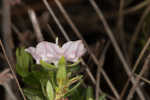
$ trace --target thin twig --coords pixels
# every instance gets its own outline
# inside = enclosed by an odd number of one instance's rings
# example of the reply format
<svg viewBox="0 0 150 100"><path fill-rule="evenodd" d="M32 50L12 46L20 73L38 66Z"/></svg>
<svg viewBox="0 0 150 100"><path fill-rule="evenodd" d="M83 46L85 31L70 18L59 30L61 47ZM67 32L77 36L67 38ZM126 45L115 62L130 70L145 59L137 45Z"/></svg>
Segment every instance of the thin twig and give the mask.
<svg viewBox="0 0 150 100"><path fill-rule="evenodd" d="M150 7L147 7L144 12L140 19L140 21L139 21L135 30L131 39L130 43L128 44L130 44L129 47L129 55L131 56L130 59L131 61L132 59L132 57L134 49L135 44L138 37L138 35L143 25L145 18L149 13L150 9Z"/></svg>
<svg viewBox="0 0 150 100"><path fill-rule="evenodd" d="M150 36L149 38L144 46L144 47L140 53L133 67L132 74L135 72L142 58L143 58L144 54L148 48L150 44ZM121 96L122 98L125 94L125 92L129 84L130 80L130 77L125 84L125 85L122 91L121 92Z"/></svg>
<svg viewBox="0 0 150 100"><path fill-rule="evenodd" d="M5 57L5 59L6 59L10 69L15 80L20 92L24 100L27 100L20 85L15 73L14 69L13 71L13 65L14 67L13 63L12 66L6 54L6 52L3 45L2 41L0 39L0 45L2 49L3 53Z"/></svg>
<svg viewBox="0 0 150 100"><path fill-rule="evenodd" d="M9 99L13 100L17 100L17 97L15 95L15 93L14 93L10 84L12 83L11 79L13 79L13 77L11 73L10 72L9 74L10 70L9 68L5 69L4 71L0 72L0 85L1 85L5 88L6 92L6 96L5 94L6 100L11 100Z"/></svg>
<svg viewBox="0 0 150 100"><path fill-rule="evenodd" d="M87 65L83 59L82 60L84 61L81 61L82 65L83 65L87 68L85 69L87 73L91 79L93 84L96 85L96 81L91 72L88 65ZM111 96L106 93L105 93L102 91L101 91L100 87L98 91L99 91L99 93L103 94L103 93L107 95L105 96L111 100L119 100Z"/></svg>
<svg viewBox="0 0 150 100"><path fill-rule="evenodd" d="M39 42L44 40L43 36L41 32L40 27L37 20L35 13L32 9L29 9L28 11L32 24L36 34L37 38L37 39Z"/></svg>
<svg viewBox="0 0 150 100"><path fill-rule="evenodd" d="M143 1L143 2L136 5L130 8L128 8L124 10L123 11L123 15L126 15L138 13L138 11L145 7L149 5L150 1L148 0L147 0ZM108 18L112 18L120 16L118 14L118 12L111 11L106 13L104 12L105 17Z"/></svg>
<svg viewBox="0 0 150 100"><path fill-rule="evenodd" d="M149 37L145 45L144 46L144 47L139 55L139 56L135 63L133 68L132 73L134 73L137 68L137 67L139 64L144 55L150 44L150 37Z"/></svg>
<svg viewBox="0 0 150 100"><path fill-rule="evenodd" d="M120 0L120 7L118 13L119 11L118 18L117 29L118 29L120 34L124 34L122 33L123 31L123 27L124 17L123 12L124 8L123 10L124 6L124 0Z"/></svg>
<svg viewBox="0 0 150 100"><path fill-rule="evenodd" d="M150 86L150 80L147 79L135 73L135 76L138 77L143 81L149 84Z"/></svg>
<svg viewBox="0 0 150 100"><path fill-rule="evenodd" d="M97 59L99 59L101 52L104 46L104 41L102 44L101 41L97 41L95 45L96 46L91 48L95 48L93 50L94 53L95 51L95 57L96 55ZM87 61L87 63L90 67L91 66L94 64L90 62L94 60L90 57L89 57Z"/></svg>
<svg viewBox="0 0 150 100"><path fill-rule="evenodd" d="M47 24L47 27L50 32L52 37L54 38L52 39L56 39L57 35L56 37L55 33L49 24Z"/></svg>
<svg viewBox="0 0 150 100"><path fill-rule="evenodd" d="M11 7L9 0L2 0L2 37L3 41L7 56L10 58L10 62L13 63L14 63L13 55L12 51L13 51L14 46L11 30L11 14L10 7L11 9L10 5Z"/></svg>
<svg viewBox="0 0 150 100"><path fill-rule="evenodd" d="M51 7L51 5L50 7L47 1L48 0L43 0L43 2L48 10L55 21L62 33L67 40L68 42L70 40L68 35L67 34L67 33L62 26L58 19L55 15Z"/></svg>
<svg viewBox="0 0 150 100"><path fill-rule="evenodd" d="M101 69L104 64L105 58L106 53L108 48L110 44L110 42L108 42L103 50L102 54L99 60L100 64L100 67L99 65L97 69L96 82L96 100L99 100L99 95L100 83L100 79Z"/></svg>
<svg viewBox="0 0 150 100"><path fill-rule="evenodd" d="M145 0L147 1L144 1L141 3L133 7L129 8L124 11L124 14L132 13L137 11L143 8L148 5L149 5L150 1L149 0Z"/></svg>
<svg viewBox="0 0 150 100"><path fill-rule="evenodd" d="M94 0L89 0L91 4L95 10L103 24L106 32L112 42L113 45L116 51L116 52L118 55L121 61L126 72L129 78L132 74L129 68L130 68L125 59L123 56L123 55L117 43L111 30L108 24L107 23L107 22L104 17L102 12L101 11L98 7ZM136 88L136 90L138 94L141 99L141 100L145 100L145 98L141 90L139 89L141 88ZM135 84L136 82L133 76L131 79L132 84Z"/></svg>
<svg viewBox="0 0 150 100"><path fill-rule="evenodd" d="M138 86L138 82L139 84L140 78L139 77L141 77L147 69L149 66L150 54L146 59L146 60L142 69L141 70L139 76L138 78L137 76L136 79L136 84L133 84L132 88L131 88L127 97L127 100L131 100L133 96L134 92L135 94L135 90Z"/></svg>
<svg viewBox="0 0 150 100"><path fill-rule="evenodd" d="M120 41L120 46L121 46L124 53L124 55L128 63L130 63L128 59L127 49L126 51L127 47L126 40L126 38L124 30L124 17L123 10L124 12L125 1L124 0L120 0L120 7L118 13L117 27L116 31L118 35L115 36L117 37L118 36L117 40Z"/></svg>
<svg viewBox="0 0 150 100"><path fill-rule="evenodd" d="M4 85L3 83L3 85L6 90L8 94L7 96L9 97L5 97L10 99L13 100L18 100L16 96L15 96L13 91L12 91L11 87L7 81ZM10 80L9 79L9 81L10 81Z"/></svg>

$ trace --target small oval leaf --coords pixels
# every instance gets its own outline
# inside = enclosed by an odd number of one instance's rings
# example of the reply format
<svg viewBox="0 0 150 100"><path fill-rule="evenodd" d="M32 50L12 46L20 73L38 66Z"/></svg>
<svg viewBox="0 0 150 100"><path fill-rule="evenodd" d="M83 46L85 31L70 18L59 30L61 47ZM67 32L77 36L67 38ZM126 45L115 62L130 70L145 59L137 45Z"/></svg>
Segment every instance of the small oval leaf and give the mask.
<svg viewBox="0 0 150 100"><path fill-rule="evenodd" d="M49 80L47 83L46 89L48 100L54 100L54 93L53 88Z"/></svg>

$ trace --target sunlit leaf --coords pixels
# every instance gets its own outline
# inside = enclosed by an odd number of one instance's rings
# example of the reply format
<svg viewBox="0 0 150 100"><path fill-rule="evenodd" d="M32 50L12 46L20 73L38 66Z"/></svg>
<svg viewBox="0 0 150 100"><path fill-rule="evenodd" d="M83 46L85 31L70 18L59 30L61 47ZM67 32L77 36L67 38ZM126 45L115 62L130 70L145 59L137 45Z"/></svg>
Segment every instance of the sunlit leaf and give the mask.
<svg viewBox="0 0 150 100"><path fill-rule="evenodd" d="M36 96L43 97L43 95L40 89L27 88L24 88L23 90L24 94L33 95L31 96Z"/></svg>
<svg viewBox="0 0 150 100"><path fill-rule="evenodd" d="M67 92L65 95L65 97L69 96L70 95L79 87L82 82L82 81L81 79L78 83L69 90Z"/></svg>
<svg viewBox="0 0 150 100"><path fill-rule="evenodd" d="M77 61L72 64L67 65L67 67L73 67L77 66L80 62L80 60Z"/></svg>
<svg viewBox="0 0 150 100"><path fill-rule="evenodd" d="M58 68L57 67L51 64L49 64L42 60L40 60L40 63L42 66L43 67L50 70L54 69Z"/></svg>
<svg viewBox="0 0 150 100"><path fill-rule="evenodd" d="M46 89L48 100L54 100L54 93L52 85L49 80L47 83Z"/></svg>
<svg viewBox="0 0 150 100"><path fill-rule="evenodd" d="M99 100L106 100L106 94L102 94L99 98Z"/></svg>
<svg viewBox="0 0 150 100"><path fill-rule="evenodd" d="M62 57L59 61L58 66L57 77L56 75L57 79L57 83L60 87L60 85L64 85L66 81L67 76L66 69L66 62L64 57L62 55Z"/></svg>
<svg viewBox="0 0 150 100"><path fill-rule="evenodd" d="M89 86L88 87L86 90L86 100L94 100L93 97L93 88Z"/></svg>
<svg viewBox="0 0 150 100"><path fill-rule="evenodd" d="M17 59L16 63L17 61L16 66L16 70L19 75L23 77L25 77L29 75L29 65L30 67L33 63L33 61L31 55L26 52L25 52L23 48L19 48L21 49L17 49L16 52L16 61Z"/></svg>
<svg viewBox="0 0 150 100"><path fill-rule="evenodd" d="M67 83L68 87L69 86L75 83L76 82L81 80L82 79L82 75L78 76L77 76L70 79Z"/></svg>

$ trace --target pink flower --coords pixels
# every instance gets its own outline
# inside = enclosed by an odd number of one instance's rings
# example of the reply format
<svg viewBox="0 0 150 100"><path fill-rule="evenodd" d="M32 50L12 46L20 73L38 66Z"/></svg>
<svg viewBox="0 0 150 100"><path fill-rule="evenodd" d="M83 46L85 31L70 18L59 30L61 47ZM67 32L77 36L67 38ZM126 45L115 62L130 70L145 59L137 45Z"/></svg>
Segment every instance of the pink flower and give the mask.
<svg viewBox="0 0 150 100"><path fill-rule="evenodd" d="M42 60L48 63L52 63L57 64L57 63L62 56L64 56L67 61L76 62L86 51L86 49L85 49L83 44L81 40L77 40L79 41L70 41L66 43L61 47L60 47L56 44L49 42L43 41L39 43L36 47L37 48L31 47L30 47L24 50L31 54L36 61L37 64L41 63L40 62L40 60Z"/></svg>
<svg viewBox="0 0 150 100"><path fill-rule="evenodd" d="M81 40L77 40L79 41L70 41L66 43L62 46L63 51L64 50L63 54L65 58L69 61L76 62L86 51L86 49L85 49L83 44Z"/></svg>

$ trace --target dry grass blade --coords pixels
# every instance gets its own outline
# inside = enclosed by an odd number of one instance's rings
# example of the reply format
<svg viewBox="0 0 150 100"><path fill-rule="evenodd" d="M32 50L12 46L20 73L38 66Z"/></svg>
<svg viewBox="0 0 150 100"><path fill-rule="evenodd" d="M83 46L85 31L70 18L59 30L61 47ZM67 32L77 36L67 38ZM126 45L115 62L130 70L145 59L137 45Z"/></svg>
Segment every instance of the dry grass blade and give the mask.
<svg viewBox="0 0 150 100"><path fill-rule="evenodd" d="M11 65L11 64L6 54L6 52L3 45L1 39L0 41L0 45L1 47L6 60L7 60L7 62L9 66L13 76L16 82L20 92L23 97L24 100L27 100L20 85L15 73L13 69L13 66L15 65Z"/></svg>
<svg viewBox="0 0 150 100"><path fill-rule="evenodd" d="M149 5L150 1L148 0L146 0L141 3L131 8L129 8L123 13L126 14L136 12L138 10L148 5Z"/></svg>
<svg viewBox="0 0 150 100"><path fill-rule="evenodd" d="M64 36L67 40L68 42L70 40L69 37L66 32L63 28L57 17L55 15L52 9L49 5L47 1L48 0L43 0L43 2L52 16L59 28Z"/></svg>
<svg viewBox="0 0 150 100"><path fill-rule="evenodd" d="M49 31L51 34L51 35L53 38L55 40L57 36L56 37L55 33L49 24L47 24L47 27Z"/></svg>
<svg viewBox="0 0 150 100"><path fill-rule="evenodd" d="M144 55L144 54L148 48L150 44L150 36L144 47L139 55L139 56L136 62L135 63L135 64L132 71L134 73L137 68L137 67L139 64Z"/></svg>
<svg viewBox="0 0 150 100"><path fill-rule="evenodd" d="M99 60L100 64L100 65L97 69L96 82L96 100L99 100L99 93L100 83L100 79L101 69L104 64L105 58L106 53L108 48L110 44L110 42L108 42L103 50L102 54Z"/></svg>
<svg viewBox="0 0 150 100"><path fill-rule="evenodd" d="M129 77L131 77L132 75L132 74L126 61L125 58L124 58L122 53L115 39L111 30L104 17L101 11L98 7L94 0L89 0L91 4L95 10L103 24L107 34L112 42L113 45L121 61L126 72ZM145 100L145 98L142 92L139 88L136 88L136 90L138 94L141 99L141 100ZM131 80L132 84L135 84L136 83L134 78L132 77Z"/></svg>
<svg viewBox="0 0 150 100"><path fill-rule="evenodd" d="M147 78L142 77L139 75L135 73L135 76L139 78L143 81L149 84L150 86L150 80L146 79Z"/></svg>
<svg viewBox="0 0 150 100"><path fill-rule="evenodd" d="M93 84L96 85L96 81L90 70L88 65L87 65L83 59L82 60L81 62L82 64L83 65L87 68L85 69L87 73L91 79ZM119 100L111 96L106 93L103 94L106 94L106 97L112 100ZM98 88L99 90L98 91L99 93L103 93L100 89L100 88ZM105 79L108 83L109 84L109 82L108 81L110 80L106 78L108 77L105 78ZM107 77L107 74L106 73L102 74L105 76L106 75Z"/></svg>
<svg viewBox="0 0 150 100"><path fill-rule="evenodd" d="M29 15L33 26L35 31L35 33L37 37L37 39L39 42L44 40L43 36L41 32L40 27L37 20L35 13L31 8L30 10L28 10Z"/></svg>
<svg viewBox="0 0 150 100"><path fill-rule="evenodd" d="M15 96L15 93L13 92L12 88L11 88L10 83L11 83L11 79L13 79L13 77L11 73L9 73L10 72L10 69L9 68L5 69L4 71L0 72L0 85L2 85L5 89L6 90L6 94L5 95L6 95L6 100L9 100L11 98L11 100L17 100L17 97ZM8 96L9 96L9 97ZM8 98L7 98L8 97Z"/></svg>
<svg viewBox="0 0 150 100"><path fill-rule="evenodd" d="M3 85L7 92L9 97L8 100L11 98L11 100L18 100L16 96L15 97L14 93L11 88L9 84L8 83L8 82L4 84Z"/></svg>
<svg viewBox="0 0 150 100"><path fill-rule="evenodd" d="M120 41L120 46L121 46L124 53L124 55L128 63L130 63L130 61L128 59L128 54L126 50L127 46L126 40L127 40L125 35L124 26L124 17L123 13L124 11L125 1L124 0L120 0L120 7L118 13L117 23L116 30L116 34L115 35L117 40ZM116 35L117 34L119 35Z"/></svg>
<svg viewBox="0 0 150 100"><path fill-rule="evenodd" d="M136 70L146 50L146 51L149 45L150 45L150 37L146 43L143 49L142 49L142 51L140 52L139 56L136 61L135 64L134 63L133 70L132 71L133 74ZM127 81L121 93L121 97L123 97L124 94L125 94L125 92L129 83L130 77ZM139 28L136 29L136 30L139 29ZM141 24L140 25L141 26ZM138 26L137 27L138 27Z"/></svg>
<svg viewBox="0 0 150 100"><path fill-rule="evenodd" d="M140 80L140 78L139 77L141 77L142 77L142 76L149 66L150 54L146 59L146 60L143 67L140 72L140 73L138 78L137 76L136 79L136 84L134 84L130 90L130 91L127 97L127 100L131 100L133 96L134 92L135 94L135 89L136 89Z"/></svg>
<svg viewBox="0 0 150 100"><path fill-rule="evenodd" d="M4 41L4 45L7 55L10 59L10 62L14 62L13 55L12 51L14 47L14 44L12 36L11 27L11 10L10 12L11 7L10 2L7 0L1 0L2 4L2 21L1 19L2 23L2 34L1 32L2 36L2 37Z"/></svg>
<svg viewBox="0 0 150 100"><path fill-rule="evenodd" d="M144 12L140 19L140 21L138 23L134 33L133 34L133 35L131 39L129 47L129 55L131 56L130 59L131 61L132 59L132 57L134 49L135 43L137 39L139 33L143 25L145 18L149 13L150 9L150 7L147 7Z"/></svg>

